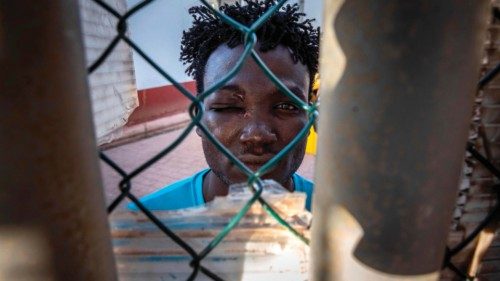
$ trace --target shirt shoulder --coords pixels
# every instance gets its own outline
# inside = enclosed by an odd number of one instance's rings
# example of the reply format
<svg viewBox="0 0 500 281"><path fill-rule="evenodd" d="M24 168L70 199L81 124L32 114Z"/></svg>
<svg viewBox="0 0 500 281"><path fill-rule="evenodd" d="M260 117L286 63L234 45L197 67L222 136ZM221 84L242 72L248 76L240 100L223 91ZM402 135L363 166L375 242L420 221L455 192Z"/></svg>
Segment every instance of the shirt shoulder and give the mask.
<svg viewBox="0 0 500 281"><path fill-rule="evenodd" d="M197 206L205 204L202 190L203 178L209 170L205 169L191 176L178 181L164 187L159 190L145 196L140 199L141 203L150 210L173 210ZM133 210L138 210L137 206L133 203L129 203L126 208Z"/></svg>
<svg viewBox="0 0 500 281"><path fill-rule="evenodd" d="M306 193L306 210L311 211L312 200L314 188L314 186L313 182L295 173L294 172L293 177L295 191L302 192Z"/></svg>

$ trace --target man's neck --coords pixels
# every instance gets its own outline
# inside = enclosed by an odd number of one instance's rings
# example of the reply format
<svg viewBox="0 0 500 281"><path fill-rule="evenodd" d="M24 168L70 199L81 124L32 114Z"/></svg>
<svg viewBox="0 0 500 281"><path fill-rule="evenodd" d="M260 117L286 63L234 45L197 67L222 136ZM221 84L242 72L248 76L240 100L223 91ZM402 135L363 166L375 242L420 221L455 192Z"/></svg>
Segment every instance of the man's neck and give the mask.
<svg viewBox="0 0 500 281"><path fill-rule="evenodd" d="M211 170L210 170L203 179L202 187L203 191L203 195L205 202L209 202L213 200L217 196L227 196L229 191L229 186L224 182ZM291 192L295 191L294 190L294 184L291 176L283 187Z"/></svg>
<svg viewBox="0 0 500 281"><path fill-rule="evenodd" d="M206 175L203 180L203 196L205 200L205 202L209 202L213 200L216 196L225 196L228 194L229 188L227 184L226 184L217 176L215 174L211 169Z"/></svg>

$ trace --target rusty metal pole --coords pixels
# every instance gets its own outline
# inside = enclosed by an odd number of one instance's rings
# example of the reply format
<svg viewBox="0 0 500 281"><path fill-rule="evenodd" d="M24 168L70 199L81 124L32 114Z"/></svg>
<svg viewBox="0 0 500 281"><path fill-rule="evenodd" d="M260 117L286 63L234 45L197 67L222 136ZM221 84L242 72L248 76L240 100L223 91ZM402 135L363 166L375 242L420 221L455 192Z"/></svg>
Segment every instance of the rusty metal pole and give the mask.
<svg viewBox="0 0 500 281"><path fill-rule="evenodd" d="M417 0L413 1L385 0L375 1L353 0L325 0L324 30L321 54L322 103L320 115L318 155L316 168L312 249L312 280L437 280L443 260L445 245L457 192L480 63L481 47L485 39L488 1Z"/></svg>
<svg viewBox="0 0 500 281"><path fill-rule="evenodd" d="M18 1L0 0L0 199L0 280L116 280L116 271L111 246L99 169L86 76L77 1L58 0Z"/></svg>

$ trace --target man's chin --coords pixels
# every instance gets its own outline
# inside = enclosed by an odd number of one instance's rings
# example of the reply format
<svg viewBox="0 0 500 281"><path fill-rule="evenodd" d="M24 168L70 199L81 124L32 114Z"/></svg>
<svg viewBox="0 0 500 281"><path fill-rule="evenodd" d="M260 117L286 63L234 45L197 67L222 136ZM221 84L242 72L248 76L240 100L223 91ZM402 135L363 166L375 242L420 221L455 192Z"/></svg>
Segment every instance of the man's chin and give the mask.
<svg viewBox="0 0 500 281"><path fill-rule="evenodd" d="M259 177L264 180L272 179L282 184L283 180L284 182L283 176L280 174L276 174L276 170L272 169ZM230 182L234 184L243 183L247 183L249 177L241 173L241 174L233 176L229 178ZM250 169L254 172L256 172L260 167L256 168L258 169Z"/></svg>

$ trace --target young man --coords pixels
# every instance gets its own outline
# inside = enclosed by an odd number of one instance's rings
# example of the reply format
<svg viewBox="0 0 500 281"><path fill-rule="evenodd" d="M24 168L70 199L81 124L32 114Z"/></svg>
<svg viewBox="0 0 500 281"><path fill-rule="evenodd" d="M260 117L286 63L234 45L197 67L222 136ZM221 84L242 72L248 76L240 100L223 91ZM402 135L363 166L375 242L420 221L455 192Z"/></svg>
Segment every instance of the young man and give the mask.
<svg viewBox="0 0 500 281"><path fill-rule="evenodd" d="M202 118L202 122L214 136L242 162L254 172L291 142L308 121L307 113L285 95L281 93L257 65L252 58L248 56L239 72L223 86L204 100L205 111ZM302 19L303 14L298 12L297 4L284 6L276 13L256 32L257 42L254 48L265 63L278 78L301 100L309 103L312 85L318 66L319 40L319 30L312 27L310 19ZM193 75L199 94L225 76L234 66L242 54L244 36L234 28L224 23L204 6L198 6L188 10L193 17L193 26L183 33L181 52L181 58L188 66L186 72ZM214 197L227 195L230 184L246 182L247 178L198 128L196 132L202 139L203 149L209 168L168 186L141 199L145 206L152 210L177 209L201 205L214 199ZM304 138L277 164L261 178L275 180L291 192L296 191L305 192L307 196L306 208L310 210L313 184L295 173L302 161L305 153L306 138ZM243 6L236 4L220 7L222 12L239 22L249 26L276 2L275 1L249 1Z"/></svg>

